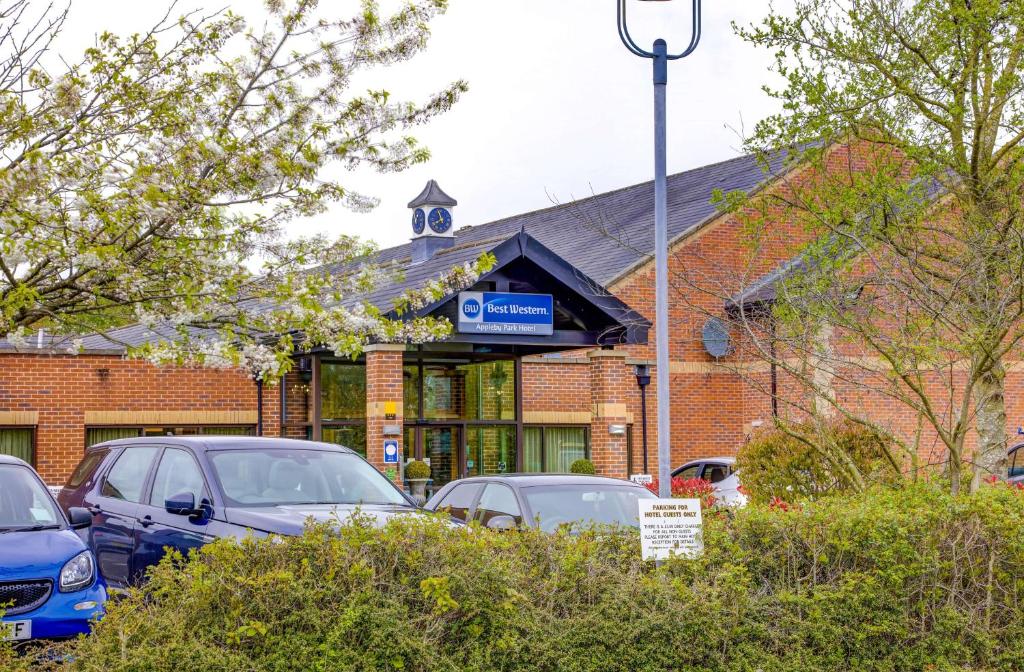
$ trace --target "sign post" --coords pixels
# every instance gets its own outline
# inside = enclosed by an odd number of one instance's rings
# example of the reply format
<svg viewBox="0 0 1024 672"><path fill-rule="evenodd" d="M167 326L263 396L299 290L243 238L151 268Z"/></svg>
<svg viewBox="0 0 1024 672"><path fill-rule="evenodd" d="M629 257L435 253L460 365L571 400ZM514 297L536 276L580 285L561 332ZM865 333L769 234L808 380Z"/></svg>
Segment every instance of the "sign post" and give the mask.
<svg viewBox="0 0 1024 672"><path fill-rule="evenodd" d="M663 560L675 555L687 557L697 557L703 553L701 503L699 499L674 499L639 499L639 512L642 556L644 560Z"/></svg>

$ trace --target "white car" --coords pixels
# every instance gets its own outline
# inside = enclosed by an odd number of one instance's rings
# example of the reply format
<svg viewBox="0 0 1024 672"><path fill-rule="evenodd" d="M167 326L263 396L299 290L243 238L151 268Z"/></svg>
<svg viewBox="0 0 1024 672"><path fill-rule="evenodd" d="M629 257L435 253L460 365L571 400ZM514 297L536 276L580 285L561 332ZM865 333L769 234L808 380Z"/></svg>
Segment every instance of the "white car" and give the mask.
<svg viewBox="0 0 1024 672"><path fill-rule="evenodd" d="M735 459L731 457L710 457L690 461L673 470L672 474L673 478L679 477L684 479L701 478L708 481L714 486L716 499L724 505L741 507L747 505L748 497L740 491L740 485L739 473L735 466Z"/></svg>

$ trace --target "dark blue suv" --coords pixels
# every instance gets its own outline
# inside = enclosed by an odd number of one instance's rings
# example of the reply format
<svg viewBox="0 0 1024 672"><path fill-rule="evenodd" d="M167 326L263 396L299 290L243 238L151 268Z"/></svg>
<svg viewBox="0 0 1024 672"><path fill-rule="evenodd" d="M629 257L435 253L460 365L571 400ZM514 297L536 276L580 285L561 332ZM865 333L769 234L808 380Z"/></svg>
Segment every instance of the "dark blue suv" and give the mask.
<svg viewBox="0 0 1024 672"><path fill-rule="evenodd" d="M297 440L222 436L134 438L113 441L91 446L57 498L64 508L84 507L94 515L88 538L102 574L112 588L122 588L141 577L147 567L158 563L168 547L184 552L220 537L240 537L250 534L300 534L307 519L329 521L348 518L356 508L382 522L392 516L418 511L413 501L353 450L333 444Z"/></svg>

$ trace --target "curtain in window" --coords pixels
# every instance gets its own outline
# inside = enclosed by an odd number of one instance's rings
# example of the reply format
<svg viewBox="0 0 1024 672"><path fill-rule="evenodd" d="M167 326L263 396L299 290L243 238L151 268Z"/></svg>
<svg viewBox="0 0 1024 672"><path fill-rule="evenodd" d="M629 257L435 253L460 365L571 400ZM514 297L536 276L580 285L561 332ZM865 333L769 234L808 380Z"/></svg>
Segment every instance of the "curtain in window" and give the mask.
<svg viewBox="0 0 1024 672"><path fill-rule="evenodd" d="M28 428L5 428L0 430L0 454L11 455L30 463L32 462L32 458L33 430Z"/></svg>
<svg viewBox="0 0 1024 672"><path fill-rule="evenodd" d="M86 446L90 446L107 441L125 438L131 438L140 436L140 429L136 427L102 427L100 428L87 428L86 433Z"/></svg>
<svg viewBox="0 0 1024 672"><path fill-rule="evenodd" d="M542 471L541 453L542 449L542 431L540 427L524 427L523 444L524 460L523 471L531 473Z"/></svg>
<svg viewBox="0 0 1024 672"><path fill-rule="evenodd" d="M569 472L572 462L587 457L586 430L582 427L545 427L544 432L545 467L547 472L562 473Z"/></svg>
<svg viewBox="0 0 1024 672"><path fill-rule="evenodd" d="M201 429L201 434L206 435L239 435L244 436L253 435L254 433L251 427L245 426L208 426Z"/></svg>

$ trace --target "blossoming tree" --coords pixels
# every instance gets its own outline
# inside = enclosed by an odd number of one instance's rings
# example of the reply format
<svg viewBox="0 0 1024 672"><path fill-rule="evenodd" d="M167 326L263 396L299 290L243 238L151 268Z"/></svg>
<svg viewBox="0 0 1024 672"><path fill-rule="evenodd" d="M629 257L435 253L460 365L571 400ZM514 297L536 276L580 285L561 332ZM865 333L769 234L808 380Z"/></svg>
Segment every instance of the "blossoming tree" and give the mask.
<svg viewBox="0 0 1024 672"><path fill-rule="evenodd" d="M370 264L372 247L351 237L286 238L285 223L338 203L357 210L372 207L375 202L343 186L340 168L369 167L384 172L401 170L429 157L407 130L451 108L467 85L458 80L421 103L397 102L383 89L352 92L354 74L408 59L425 47L431 19L446 9L447 0L411 0L393 14L383 14L372 0L361 2L350 18L335 18L336 5L318 9L316 0L266 1L267 22L252 26L231 11L176 17L174 7L149 31L123 38L104 32L78 62L51 59L67 14L36 9L26 0L12 0L0 8L0 336L18 345L35 329L63 336L74 351L76 334L103 333L116 340L116 328L131 323L162 324L172 337L137 353L160 362L245 366L267 377L280 373L293 349L293 333L342 353L355 354L366 341L432 340L447 335L450 325L430 319L392 320L357 299L388 271ZM410 308L473 280L490 262L481 258L402 298L399 307ZM349 270L341 275L322 270L326 263Z"/></svg>

